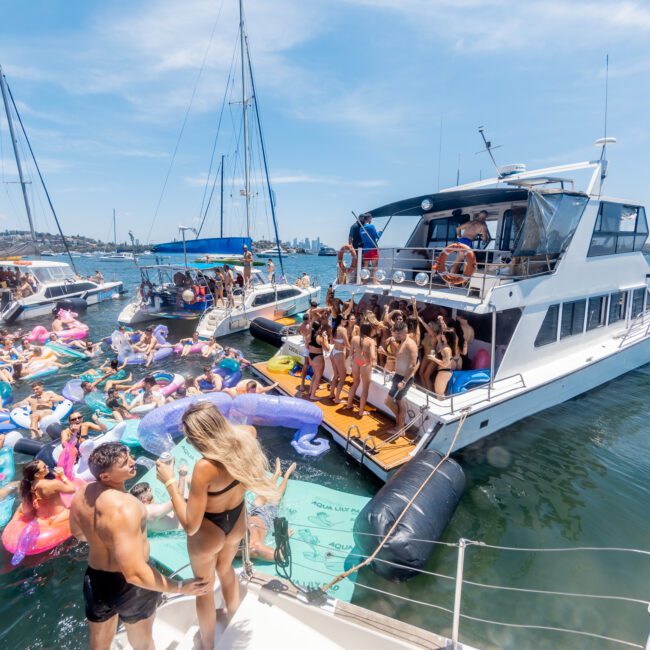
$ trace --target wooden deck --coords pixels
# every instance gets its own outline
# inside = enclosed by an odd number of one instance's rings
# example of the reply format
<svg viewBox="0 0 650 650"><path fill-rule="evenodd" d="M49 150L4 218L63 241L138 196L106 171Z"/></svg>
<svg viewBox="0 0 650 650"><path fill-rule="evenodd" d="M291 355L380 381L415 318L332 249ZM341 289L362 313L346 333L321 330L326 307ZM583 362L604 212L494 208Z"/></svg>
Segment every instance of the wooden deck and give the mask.
<svg viewBox="0 0 650 650"><path fill-rule="evenodd" d="M355 398L355 406L353 410L347 409L345 403L335 404L329 397L329 389L327 383L323 382L316 394L320 399L318 403L324 412L323 426L347 441L349 433L349 446L358 451L363 451L365 442L365 456L364 463L374 462L386 471L396 468L411 459L410 453L415 449L415 441L403 434L393 439L389 431L395 427L395 421L368 403L367 407L368 415L360 419L358 413L358 399ZM279 390L285 394L294 397L299 396L300 377L295 377L287 373L277 373L269 371L265 362L254 364L253 368L263 377L272 383L277 382ZM341 394L343 402L348 398L349 379Z"/></svg>

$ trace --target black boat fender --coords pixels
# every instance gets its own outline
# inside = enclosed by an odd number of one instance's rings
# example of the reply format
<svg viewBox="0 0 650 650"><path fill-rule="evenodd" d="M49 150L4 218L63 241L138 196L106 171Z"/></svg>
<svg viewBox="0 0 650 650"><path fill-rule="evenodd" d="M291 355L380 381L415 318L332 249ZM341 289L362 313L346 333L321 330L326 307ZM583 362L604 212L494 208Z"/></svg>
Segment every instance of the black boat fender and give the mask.
<svg viewBox="0 0 650 650"><path fill-rule="evenodd" d="M61 309L73 311L78 313L87 311L88 304L85 298L81 297L70 297L72 298L67 298L57 301L55 306L53 310L53 314L56 314Z"/></svg>
<svg viewBox="0 0 650 650"><path fill-rule="evenodd" d="M278 347L282 346L283 340L289 333L289 326L281 324L266 318L259 317L252 320L250 324L250 334L256 338Z"/></svg>
<svg viewBox="0 0 650 650"><path fill-rule="evenodd" d="M424 568L434 549L434 542L439 539L452 517L464 491L466 482L462 468L453 459L446 459L425 486L402 518L396 529L370 566L376 573L389 580L401 582L418 575L418 570ZM365 556L372 554L404 509L417 492L434 468L444 458L440 452L433 450L424 450L397 471L366 505L358 515L353 528L354 538L357 546Z"/></svg>

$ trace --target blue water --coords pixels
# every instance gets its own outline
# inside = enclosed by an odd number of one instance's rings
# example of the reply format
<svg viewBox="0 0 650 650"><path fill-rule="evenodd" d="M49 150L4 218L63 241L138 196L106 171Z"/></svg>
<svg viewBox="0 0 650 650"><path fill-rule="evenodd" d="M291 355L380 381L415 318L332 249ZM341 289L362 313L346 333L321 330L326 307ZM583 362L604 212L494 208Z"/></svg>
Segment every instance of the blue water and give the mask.
<svg viewBox="0 0 650 650"><path fill-rule="evenodd" d="M453 544L463 537L492 545L541 549L586 546L648 549L650 439L647 432L650 367L644 367L581 397L520 422L457 455L467 477L467 490L442 540ZM46 555L32 558L16 569L11 569L6 552L0 556L0 648L79 648L87 643L80 586L86 558L84 545L71 542ZM544 590L648 598L650 557L623 553L584 552L564 553L528 553L469 547L465 563L465 579L476 582ZM650 626L650 617L642 605L492 590L464 584L462 610L465 615L496 621L581 629L643 645ZM453 582L445 577L455 574L457 549L439 545L426 568L440 576L424 575L403 584L388 583L367 570L361 573L355 597L357 603L417 625L449 635L452 616L431 606L453 607ZM299 462L297 478L369 496L380 486L370 474L349 462L337 445L321 460L297 458L282 430L265 429L260 434L269 454ZM612 643L547 631L524 630L460 619L461 640L482 648L602 649L620 647ZM85 317L94 339L110 334L127 298L90 307ZM287 272L294 275L305 270L325 286L335 278L335 258L296 256L286 260ZM107 278L118 277L133 289L140 277L130 262L99 262L83 257L74 261L85 274L101 268ZM268 358L275 350L243 333L229 337L228 343L242 349L252 361ZM175 370L199 372L200 362L189 357L184 360L172 358L165 366ZM172 322L171 338L191 332L189 322ZM46 378L46 386L59 390L68 378L62 374ZM27 386L15 389L17 400L28 393ZM399 595L401 599L373 591L369 587ZM75 365L69 372L82 372L83 362Z"/></svg>

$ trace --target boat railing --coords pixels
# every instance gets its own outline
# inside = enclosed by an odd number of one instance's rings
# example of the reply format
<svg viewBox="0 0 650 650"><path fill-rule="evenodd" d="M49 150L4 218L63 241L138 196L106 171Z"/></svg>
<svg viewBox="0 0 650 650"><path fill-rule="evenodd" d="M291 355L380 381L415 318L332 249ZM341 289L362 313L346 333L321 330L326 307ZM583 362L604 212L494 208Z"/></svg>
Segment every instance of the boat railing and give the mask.
<svg viewBox="0 0 650 650"><path fill-rule="evenodd" d="M620 341L618 347L619 349L623 347L627 340L633 336L642 339L648 337L650 334L650 309L640 313L630 321L630 323Z"/></svg>
<svg viewBox="0 0 650 650"><path fill-rule="evenodd" d="M439 612L450 616L451 648L460 648L462 643L471 645L476 642L471 638L461 639L461 622L472 624L474 638L478 634L485 638L487 629L506 630L523 635L512 646L529 647L556 642L555 647L575 647L579 640L584 644L592 644L597 641L628 648L650 650L650 633L640 632L637 639L616 638L609 630L622 620L640 619L650 608L650 599L576 590L571 573L566 574L568 589L547 589L501 584L475 578L474 574L481 556L486 553L492 558L517 556L534 557L536 562L542 563L545 556L554 567L565 558L580 557L589 562L590 556L612 558L611 562L603 561L600 566L618 566L616 559L626 554L650 559L650 551L630 548L600 547L523 548L497 545L461 538L457 543L413 538L413 542L434 544L439 550L439 556L446 551L456 554L443 560L447 564L454 562L456 571L445 573L415 567L384 559L379 554L371 561L396 567L436 579L439 588L428 593L438 595L438 602L417 599L382 588L374 580L372 585L362 582L362 574L355 579L355 587L381 595L388 604L393 599L412 608ZM494 617L493 611L520 612L523 598L537 599L531 602L564 602L568 599L575 603L589 603L595 613L592 621L599 623L599 628L578 627L569 613L564 620L554 621L549 617L554 611L565 612L570 609L563 605L556 608L538 606L534 610L541 613L540 621L528 621L505 616ZM307 544L314 551L327 552L328 556L361 562L369 557L355 548L350 554L321 544L317 538L293 536L290 543ZM306 528L317 531L320 526L291 519L287 524L294 529ZM325 565L320 569L310 569L322 574L324 582L338 576ZM384 537L375 533L355 531L359 535L375 537L378 545ZM474 594L490 593L490 598L466 597L467 592ZM350 533L343 529L321 527L329 532ZM511 607L503 606L509 596L512 600ZM294 565L304 567L297 560L291 560ZM546 635L543 640L531 635ZM557 643L557 637L565 639L562 643ZM466 560L474 560L466 566Z"/></svg>
<svg viewBox="0 0 650 650"><path fill-rule="evenodd" d="M425 396L426 409L432 405L444 407L448 405L448 411L440 415L453 415L469 406L477 406L484 402L491 402L496 392L500 396L525 388L526 384L523 374L519 372L493 381L489 380L465 391L441 397L420 384L412 386L409 391L417 390ZM389 372L379 365L375 365L373 370L382 376L382 382L384 386L391 380L394 373ZM483 397L479 397L482 392L486 393ZM479 399L472 399L475 395Z"/></svg>
<svg viewBox="0 0 650 650"><path fill-rule="evenodd" d="M515 257L510 250L489 249L472 251L477 261L472 275L465 275L465 264L455 266L456 252L450 253L443 268L440 257L445 249L441 247L423 248L403 247L398 248L378 248L378 259L367 263L363 261L363 251L359 248L355 266L344 271L339 267L338 284L377 284L393 288L400 285L423 288L430 293L435 290L450 290L465 295L472 295L484 298L491 289L496 286L552 273L557 265L559 254L539 254L534 251L519 251Z"/></svg>

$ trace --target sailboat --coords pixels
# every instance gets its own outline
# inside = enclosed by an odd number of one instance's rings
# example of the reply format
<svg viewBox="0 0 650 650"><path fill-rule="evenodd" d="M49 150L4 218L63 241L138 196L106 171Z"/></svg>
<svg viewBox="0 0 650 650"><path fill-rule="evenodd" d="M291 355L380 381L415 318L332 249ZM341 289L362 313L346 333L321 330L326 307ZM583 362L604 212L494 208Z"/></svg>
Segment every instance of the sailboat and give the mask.
<svg viewBox="0 0 650 650"><path fill-rule="evenodd" d="M283 267L284 252L280 247L273 194L270 185L266 154L260 125L253 73L245 26L242 0L240 0L239 40L241 65L244 187L240 192L245 204L246 238L223 238L223 156L221 167L221 238L186 240L184 232L193 228L181 226L182 240L151 247L156 252L174 252L184 254L185 265L141 266L142 282L137 298L127 306L117 318L120 323L128 325L159 318L174 319L200 318L197 329L200 338L217 337L248 329L251 321L259 316L274 319L301 313L308 309L312 300L319 300L320 288L317 282L309 286L288 284ZM276 247L272 251L279 256L276 277L268 277L258 269L251 269L250 280L246 287L242 256L244 243L251 251L251 163L249 118L248 113L252 106L256 120L257 135L275 233ZM232 279L233 290L231 298L213 293L218 285L213 284L209 268L223 265L226 274ZM207 265L193 266L187 264L187 255L199 252L221 253L230 258L234 252L241 257L234 263L226 258L206 257ZM206 251L203 247L214 241L222 242L228 249Z"/></svg>
<svg viewBox="0 0 650 650"><path fill-rule="evenodd" d="M110 299L123 292L123 283L119 281L108 282L82 278L77 272L67 242L63 233L13 96L0 66L0 89L4 106L31 236L31 242L18 243L0 252L0 265L16 277L15 286L0 289L0 322L13 323L24 319L48 316L60 304L70 305L70 299L77 299L74 304L76 308ZM40 257L41 253L36 237L27 187L29 181L25 179L13 119L12 110L17 118L21 131L37 172L71 264L56 261L30 260L20 259L26 255Z"/></svg>
<svg viewBox="0 0 650 650"><path fill-rule="evenodd" d="M116 212L113 208L113 220L114 242L114 253L104 255L100 257L101 260L108 261L135 261L134 253L124 252L118 252L117 242L116 223Z"/></svg>

